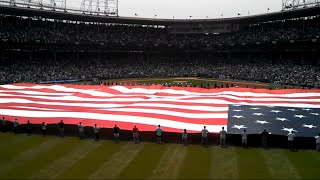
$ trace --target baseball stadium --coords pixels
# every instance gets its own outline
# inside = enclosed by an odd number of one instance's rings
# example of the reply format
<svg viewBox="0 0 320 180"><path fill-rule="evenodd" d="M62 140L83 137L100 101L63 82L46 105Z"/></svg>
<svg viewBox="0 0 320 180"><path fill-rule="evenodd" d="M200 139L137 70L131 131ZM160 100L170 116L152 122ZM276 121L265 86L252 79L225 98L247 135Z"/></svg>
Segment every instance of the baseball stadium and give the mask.
<svg viewBox="0 0 320 180"><path fill-rule="evenodd" d="M223 1L195 1L139 0L0 0L0 158L0 179L207 179L320 179L320 0L272 0L265 2L255 0Z"/></svg>

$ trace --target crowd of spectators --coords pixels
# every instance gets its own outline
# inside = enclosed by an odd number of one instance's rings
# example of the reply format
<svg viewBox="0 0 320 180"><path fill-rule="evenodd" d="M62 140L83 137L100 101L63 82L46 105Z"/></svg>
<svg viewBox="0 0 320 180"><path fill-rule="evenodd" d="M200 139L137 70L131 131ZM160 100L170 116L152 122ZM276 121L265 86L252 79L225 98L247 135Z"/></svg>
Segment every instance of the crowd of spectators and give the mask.
<svg viewBox="0 0 320 180"><path fill-rule="evenodd" d="M78 42L101 43L114 46L133 46L148 47L152 46L161 47L200 47L198 48L214 47L220 45L240 44L244 43L249 44L254 44L258 42L262 43L276 41L307 40L318 39L320 35L320 17L314 17L309 19L291 20L286 20L252 25L237 32L218 34L172 34L165 28L125 25L100 24L94 23L80 23L56 21L32 18L28 19L16 17L1 17L0 40L4 41L21 42L42 42L46 43L61 42Z"/></svg>
<svg viewBox="0 0 320 180"><path fill-rule="evenodd" d="M223 63L219 63L208 60L198 59L186 59L178 56L176 57L159 57L147 60L139 59L116 58L105 60L82 60L76 63L68 59L57 61L39 60L15 61L0 67L0 83L27 82L34 82L60 80L68 80L77 79L81 80L90 79L101 79L124 78L161 77L207 77L219 79L241 80L256 81L270 83L279 82L286 85L303 86L320 87L320 67L316 65L277 64L267 63L231 63L225 60L222 60Z"/></svg>
<svg viewBox="0 0 320 180"><path fill-rule="evenodd" d="M244 80L267 82L278 82L298 86L305 86L320 87L320 66L312 65L278 64L266 63L229 63L223 60L218 63L201 59L186 59L179 57L169 57L163 56L148 60L142 59L134 61L119 57L104 59L99 61L89 60L82 60L79 63L69 59L61 59L57 61L40 59L27 60L23 59L13 61L8 64L1 64L0 69L0 83L27 82L35 82L56 80L105 78L154 77L206 77L223 79ZM41 19L27 19L19 17L7 17L1 16L0 41L9 42L40 42L44 43L65 42L80 42L103 43L107 45L118 46L134 46L147 47L151 46L170 47L209 47L224 44L234 44L264 42L319 39L320 34L320 17L314 17L310 19L290 20L258 24L249 27L238 32L222 34L172 34L163 28L135 26L88 23L77 24L68 22L52 21Z"/></svg>

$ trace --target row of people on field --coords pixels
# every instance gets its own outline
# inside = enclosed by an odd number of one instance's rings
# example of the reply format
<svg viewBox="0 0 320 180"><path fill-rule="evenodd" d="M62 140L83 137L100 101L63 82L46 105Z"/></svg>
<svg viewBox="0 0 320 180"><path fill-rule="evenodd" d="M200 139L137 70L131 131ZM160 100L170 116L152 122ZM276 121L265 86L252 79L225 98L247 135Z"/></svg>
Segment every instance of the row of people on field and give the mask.
<svg viewBox="0 0 320 180"><path fill-rule="evenodd" d="M209 132L205 125L201 132L201 145L208 147L208 136ZM219 133L220 147L226 147L226 139L227 133L223 126ZM288 147L290 150L294 150L294 140L296 136L294 132L292 131L288 133ZM157 144L162 144L162 140L163 130L159 124L155 131L157 139ZM261 132L262 140L262 147L267 149L267 144L269 133L265 129ZM133 142L135 143L139 143L139 129L135 124L132 130ZM120 134L120 129L116 124L113 128L113 134L115 143L119 143L120 139L119 140ZM241 134L241 142L243 148L247 148L247 140L248 135L245 128ZM99 135L100 128L96 123L93 127L93 131L96 141L100 140L100 133ZM186 146L188 143L188 133L186 129L184 129L181 135L182 143ZM58 124L59 132L60 137L64 137L64 127L65 125L62 119ZM79 132L79 136L80 140L84 138L84 130L85 126L80 122L78 125ZM13 122L13 128L14 134L18 132L19 123L16 118ZM26 130L29 137L32 131L32 125L29 120L26 124ZM47 125L44 121L41 125L42 135L46 137ZM316 137L316 150L320 152L320 132ZM6 120L3 116L2 121L2 130L6 132Z"/></svg>

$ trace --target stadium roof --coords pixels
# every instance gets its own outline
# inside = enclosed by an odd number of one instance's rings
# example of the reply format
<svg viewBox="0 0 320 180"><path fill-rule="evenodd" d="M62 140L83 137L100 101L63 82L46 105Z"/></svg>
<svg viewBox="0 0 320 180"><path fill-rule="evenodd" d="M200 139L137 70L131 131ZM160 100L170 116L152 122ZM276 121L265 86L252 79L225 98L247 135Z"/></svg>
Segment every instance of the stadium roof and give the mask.
<svg viewBox="0 0 320 180"><path fill-rule="evenodd" d="M295 18L320 15L320 6L317 6L305 8L290 10L282 11L271 13L255 15L229 18L209 19L168 19L150 18L128 17L123 17L100 15L94 15L78 13L64 12L62 11L44 10L32 8L20 7L16 7L4 5L0 5L0 14L23 16L30 16L28 17L39 16L45 18L77 21L94 22L109 23L128 24L151 25L162 25L181 24L185 24L187 23L192 24L215 23L243 23L245 24L250 23L254 23L279 20Z"/></svg>

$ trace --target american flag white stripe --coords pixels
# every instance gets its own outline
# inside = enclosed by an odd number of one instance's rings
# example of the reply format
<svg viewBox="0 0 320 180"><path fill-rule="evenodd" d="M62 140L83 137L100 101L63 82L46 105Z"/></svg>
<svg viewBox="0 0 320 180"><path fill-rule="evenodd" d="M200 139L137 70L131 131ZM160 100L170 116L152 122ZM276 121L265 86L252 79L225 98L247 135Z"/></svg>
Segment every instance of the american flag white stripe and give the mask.
<svg viewBox="0 0 320 180"><path fill-rule="evenodd" d="M159 124L171 131L179 132L185 128L194 131L200 131L205 124L211 132L218 132L222 126L227 126L228 112L228 104L267 105L293 107L320 107L320 90L278 90L272 91L264 89L239 89L235 88L227 89L218 89L182 88L176 87L166 88L159 86L127 87L123 86L116 86L64 85L45 85L23 84L16 84L14 85L6 85L0 86L0 115L9 117L9 121L17 118L22 121L29 119L35 123L41 123L44 119L53 122L57 122L61 119L65 119L67 123L77 123L81 121L85 123L100 122L100 127L111 127L116 123L128 123L129 125L122 124L124 129L132 129L131 125L135 123L141 125L140 129L148 131L154 130L154 126Z"/></svg>

